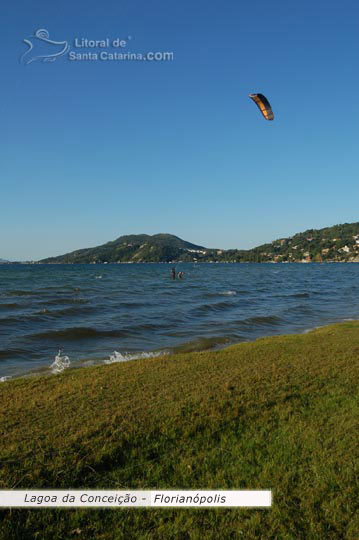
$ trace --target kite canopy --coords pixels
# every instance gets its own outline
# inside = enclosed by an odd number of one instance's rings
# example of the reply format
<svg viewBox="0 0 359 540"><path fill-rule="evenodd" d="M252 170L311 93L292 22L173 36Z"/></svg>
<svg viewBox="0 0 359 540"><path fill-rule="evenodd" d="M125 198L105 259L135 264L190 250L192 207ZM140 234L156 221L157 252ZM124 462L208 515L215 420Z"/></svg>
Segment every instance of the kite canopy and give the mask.
<svg viewBox="0 0 359 540"><path fill-rule="evenodd" d="M274 119L274 114L273 114L271 106L269 102L263 94L257 93L259 94L249 94L249 96L256 104L260 110L265 119L270 121Z"/></svg>

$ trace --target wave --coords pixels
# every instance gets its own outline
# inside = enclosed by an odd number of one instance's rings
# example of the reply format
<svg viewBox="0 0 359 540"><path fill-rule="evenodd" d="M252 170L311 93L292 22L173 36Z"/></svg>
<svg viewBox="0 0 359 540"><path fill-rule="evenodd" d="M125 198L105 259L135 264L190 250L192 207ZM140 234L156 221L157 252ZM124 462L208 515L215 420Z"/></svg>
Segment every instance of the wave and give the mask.
<svg viewBox="0 0 359 540"><path fill-rule="evenodd" d="M105 364L111 364L120 362L124 362L132 360L149 358L153 358L161 356L168 354L167 352L150 352L128 353L122 353L115 351L111 354L109 359L104 361Z"/></svg>
<svg viewBox="0 0 359 540"><path fill-rule="evenodd" d="M139 332L146 331L150 332L155 331L160 329L165 330L174 328L173 327L173 323L171 322L163 322L159 323L157 322L155 323L145 323L137 324L130 326L123 327L123 331L128 333L128 335L136 334Z"/></svg>
<svg viewBox="0 0 359 540"><path fill-rule="evenodd" d="M334 320L326 321L325 324L315 326L308 328L303 331L303 333L308 333L314 330L322 328L328 325L329 324L337 323L346 322L358 321L359 319L358 318L354 318L350 317L348 318L339 318L338 320Z"/></svg>
<svg viewBox="0 0 359 540"><path fill-rule="evenodd" d="M161 329L165 329L172 328L172 325L164 323L157 323L155 324L147 323L124 327L120 329L106 330L89 327L73 327L37 333L27 335L26 338L32 340L40 340L42 339L60 342L65 341L70 341L105 338L122 338L140 334L145 331L152 332Z"/></svg>
<svg viewBox="0 0 359 540"><path fill-rule="evenodd" d="M260 324L260 325L265 324L265 325L270 324L270 325L274 324L278 324L282 322L284 320L277 316L273 315L268 315L270 316L257 316L251 317L247 319L246 320L247 323Z"/></svg>
<svg viewBox="0 0 359 540"><path fill-rule="evenodd" d="M312 294L316 294L314 293L303 292L301 293L296 293L282 294L284 293L277 294L273 294L273 297L280 298L309 298Z"/></svg>
<svg viewBox="0 0 359 540"><path fill-rule="evenodd" d="M61 318L64 316L81 315L95 311L95 307L86 306L80 307L73 306L62 309L54 310L49 310L45 309L40 311L36 315L46 314L47 317L52 318Z"/></svg>
<svg viewBox="0 0 359 540"><path fill-rule="evenodd" d="M28 355L28 351L23 349L15 349L8 348L10 349L0 349L0 360L2 359L6 359L14 357L14 358L18 358L22 356L26 356Z"/></svg>
<svg viewBox="0 0 359 540"><path fill-rule="evenodd" d="M278 326L285 322L282 318L275 315L271 315L267 316L255 316L233 322L232 324L236 326L241 326L247 328L253 326Z"/></svg>
<svg viewBox="0 0 359 540"><path fill-rule="evenodd" d="M1 377L0 378L0 382L4 382L12 378L10 377L12 376L3 376Z"/></svg>
<svg viewBox="0 0 359 540"><path fill-rule="evenodd" d="M62 372L66 369L70 367L70 362L71 364L69 357L65 355L62 355L63 350L60 350L56 356L54 362L50 365L50 369L52 373L57 374Z"/></svg>
<svg viewBox="0 0 359 540"><path fill-rule="evenodd" d="M69 291L73 291L77 292L81 290L89 290L87 289L81 288L77 286L71 285L62 284L61 286L57 285L42 287L38 288L38 291L53 291L55 295L56 294L61 294L65 293Z"/></svg>
<svg viewBox="0 0 359 540"><path fill-rule="evenodd" d="M0 305L0 309L4 309L5 310L21 308L23 307L23 305L18 303L1 303Z"/></svg>
<svg viewBox="0 0 359 540"><path fill-rule="evenodd" d="M61 309L49 310L45 308L37 312L33 316L29 316L29 318L35 318L44 316L47 318L62 318L65 316L73 316L82 315L93 312L97 309L95 307L83 306L80 303L79 308L75 305Z"/></svg>
<svg viewBox="0 0 359 540"><path fill-rule="evenodd" d="M217 312L221 312L230 309L234 309L232 308L236 305L232 302L230 301L222 301L222 302L203 304L199 306L192 309L191 314L194 315L199 315L199 316L204 314L213 312L213 313Z"/></svg>
<svg viewBox="0 0 359 540"><path fill-rule="evenodd" d="M31 314L7 317L0 317L0 326L7 326L16 325L20 323L37 322L35 323L48 321L52 319L61 318L72 315L76 316L85 314L94 311L94 308L86 307L71 307L52 311L51 310L43 309L37 312Z"/></svg>
<svg viewBox="0 0 359 540"><path fill-rule="evenodd" d="M140 302L127 302L123 301L125 302L119 302L115 304L116 308L139 309L138 308L146 307L150 305L150 303Z"/></svg>
<svg viewBox="0 0 359 540"><path fill-rule="evenodd" d="M66 341L72 341L84 339L93 339L105 337L125 337L128 333L122 330L98 330L94 328L88 327L72 327L63 329L37 333L26 336L29 339L34 340L45 339L43 340Z"/></svg>
<svg viewBox="0 0 359 540"><path fill-rule="evenodd" d="M3 326L10 326L15 325L22 322L23 321L23 317L19 316L21 317L1 317L0 320L0 327Z"/></svg>
<svg viewBox="0 0 359 540"><path fill-rule="evenodd" d="M307 329L303 331L303 334L306 334L318 329L325 327L327 325L320 325L318 326L314 326Z"/></svg>
<svg viewBox="0 0 359 540"><path fill-rule="evenodd" d="M303 314L305 315L317 313L321 312L322 311L317 308L315 309L310 306L306 304L297 304L297 305L290 307L285 310L286 313L293 314Z"/></svg>
<svg viewBox="0 0 359 540"><path fill-rule="evenodd" d="M235 341L239 341L241 340L240 336L223 336L203 337L199 337L191 341L175 346L171 348L171 352L178 353L183 353L201 351L217 348L221 346L227 345Z"/></svg>
<svg viewBox="0 0 359 540"><path fill-rule="evenodd" d="M79 304L84 304L89 302L89 300L81 299L83 298L61 297L63 298L56 298L49 300L41 302L44 305L50 305Z"/></svg>
<svg viewBox="0 0 359 540"><path fill-rule="evenodd" d="M223 291L220 291L211 293L207 293L206 296L210 298L210 297L227 296L233 296L237 295L237 291L233 290L227 290ZM240 290L240 294L243 294L242 290L241 292Z"/></svg>
<svg viewBox="0 0 359 540"><path fill-rule="evenodd" d="M33 296L38 294L38 292L36 291L18 290L10 290L5 293L7 297L8 296Z"/></svg>
<svg viewBox="0 0 359 540"><path fill-rule="evenodd" d="M220 296L231 296L242 295L246 295L250 294L251 291L242 289L243 290L230 290L211 292L205 292L202 297L209 298L217 298Z"/></svg>

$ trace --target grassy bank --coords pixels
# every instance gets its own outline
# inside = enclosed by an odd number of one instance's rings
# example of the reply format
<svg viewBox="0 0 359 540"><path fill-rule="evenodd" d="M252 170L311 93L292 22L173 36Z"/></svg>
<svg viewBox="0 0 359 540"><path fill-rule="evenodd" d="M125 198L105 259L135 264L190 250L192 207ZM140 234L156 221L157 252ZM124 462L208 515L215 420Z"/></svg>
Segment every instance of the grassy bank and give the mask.
<svg viewBox="0 0 359 540"><path fill-rule="evenodd" d="M358 539L359 532L359 323L349 322L319 329L307 334L267 338L214 352L191 353L71 371L58 376L10 381L0 385L0 449L1 455L0 488L80 488L143 489L147 488L226 489L272 489L274 502L272 509L251 510L239 509L200 510L196 509L16 510L1 512L0 539L43 539L210 539Z"/></svg>

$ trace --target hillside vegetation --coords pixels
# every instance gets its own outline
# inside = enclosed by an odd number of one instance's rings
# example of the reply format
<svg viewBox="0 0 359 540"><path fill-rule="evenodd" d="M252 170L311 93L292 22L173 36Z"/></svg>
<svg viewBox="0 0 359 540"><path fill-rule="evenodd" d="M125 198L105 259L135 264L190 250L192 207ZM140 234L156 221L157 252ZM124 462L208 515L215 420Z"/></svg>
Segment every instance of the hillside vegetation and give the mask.
<svg viewBox="0 0 359 540"><path fill-rule="evenodd" d="M0 489L16 488L189 489L273 489L273 506L269 509L123 509L2 510L0 527L0 539L82 539L191 540L246 539L285 540L356 540L359 536L359 322L348 323L321 328L307 334L266 338L214 352L191 353L69 371L57 376L9 381L0 385L0 450L1 456Z"/></svg>
<svg viewBox="0 0 359 540"><path fill-rule="evenodd" d="M116 240L97 247L79 250L60 256L45 259L39 262L48 263L104 263L135 262L299 262L322 262L326 261L337 262L359 261L359 221L357 223L338 225L317 230L311 229L293 236L276 240L249 250L227 250L211 249L196 245L169 234L147 235L136 235L122 236Z"/></svg>
<svg viewBox="0 0 359 540"><path fill-rule="evenodd" d="M201 246L196 245L169 234L159 234L151 236L144 234L140 235L130 235L124 236L100 246L92 248L78 250L62 256L49 258L40 262L49 263L83 263L106 262L110 263L115 262L167 262L181 258L190 261L192 260L191 253L198 252L206 249Z"/></svg>
<svg viewBox="0 0 359 540"><path fill-rule="evenodd" d="M271 243L260 246L252 250L252 255L260 260L260 262L269 261L274 261L278 262L285 261L289 262L330 261L338 262L355 260L359 260L359 223L337 225L325 228L319 230L311 229L288 238L279 239Z"/></svg>

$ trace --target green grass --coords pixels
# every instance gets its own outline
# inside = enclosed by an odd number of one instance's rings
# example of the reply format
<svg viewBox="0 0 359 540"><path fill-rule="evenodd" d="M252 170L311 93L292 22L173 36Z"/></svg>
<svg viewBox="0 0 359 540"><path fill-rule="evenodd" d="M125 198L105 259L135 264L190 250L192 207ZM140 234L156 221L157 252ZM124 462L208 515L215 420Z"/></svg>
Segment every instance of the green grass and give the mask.
<svg viewBox="0 0 359 540"><path fill-rule="evenodd" d="M57 376L9 381L0 385L0 489L18 488L189 489L273 489L273 506L269 509L69 509L1 510L0 538L5 540L20 539L141 539L294 539L359 539L359 323L350 322L319 329L304 335L291 335L262 339L214 352L190 353L70 371Z"/></svg>

